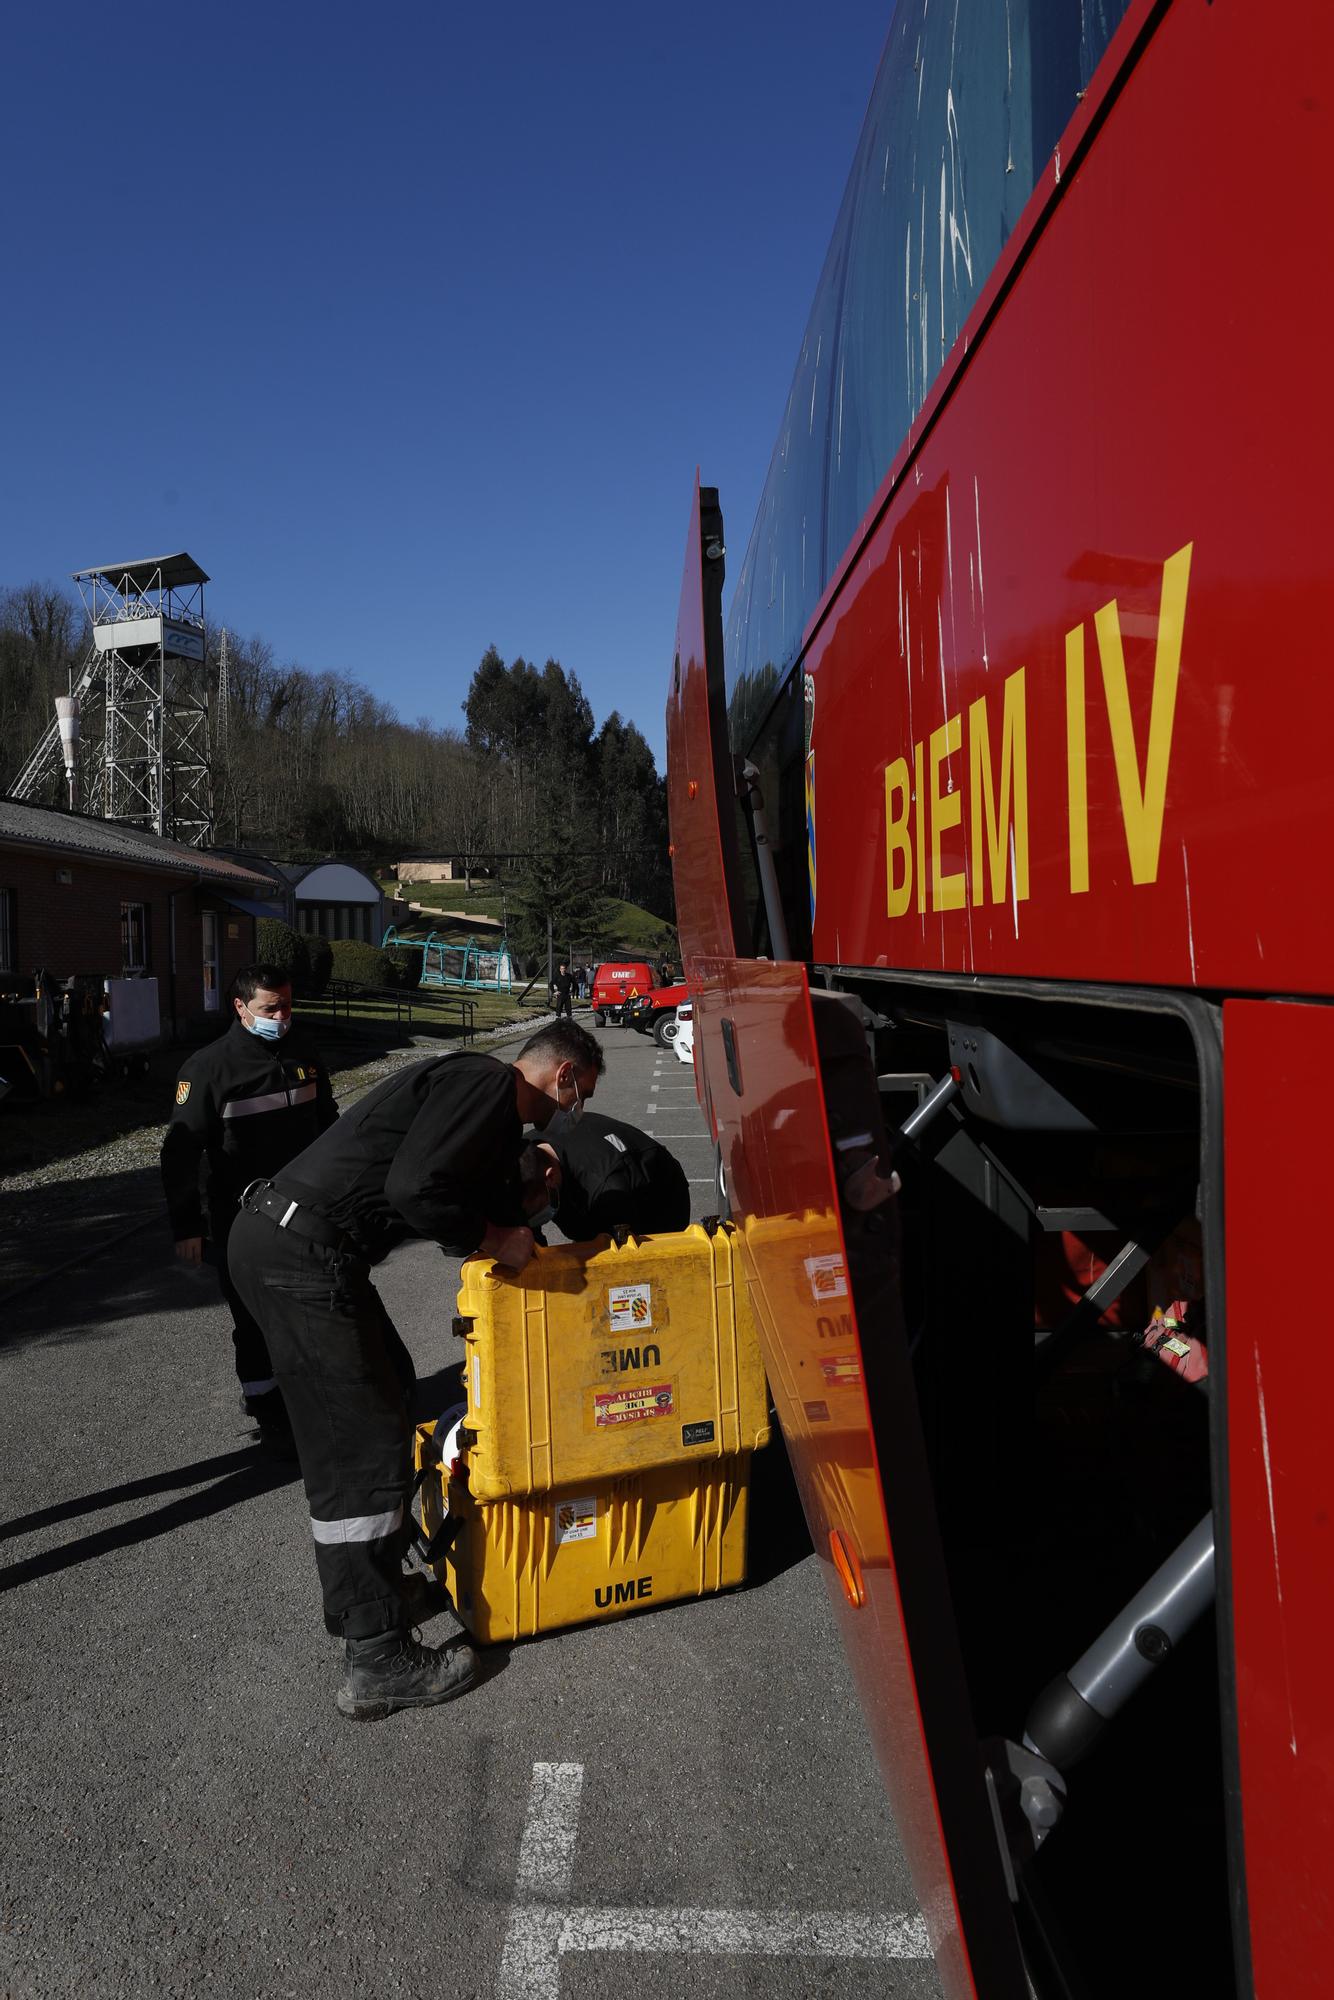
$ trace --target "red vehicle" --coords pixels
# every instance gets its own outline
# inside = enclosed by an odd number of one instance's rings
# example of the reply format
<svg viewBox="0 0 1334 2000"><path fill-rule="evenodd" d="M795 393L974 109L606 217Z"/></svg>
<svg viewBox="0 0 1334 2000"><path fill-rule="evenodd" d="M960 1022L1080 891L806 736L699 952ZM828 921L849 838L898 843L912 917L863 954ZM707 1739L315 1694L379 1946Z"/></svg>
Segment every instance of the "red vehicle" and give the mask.
<svg viewBox="0 0 1334 2000"><path fill-rule="evenodd" d="M629 1004L625 1016L627 1024L644 1033L651 1033L660 1047L667 1047L676 1038L676 1008L689 998L689 987L682 982L665 986L656 986Z"/></svg>
<svg viewBox="0 0 1334 2000"><path fill-rule="evenodd" d="M723 522L714 490L696 490L666 724L677 909L702 1088L757 1301L774 1395L937 1957L951 1999L1183 1994L1313 2000L1330 1992L1334 1879L1334 1678L1328 1670L1334 1348L1311 1310L1327 1163L1299 1096L1334 1069L1334 946L1302 869L1334 848L1334 798L1321 749L1334 735L1327 468L1334 437L1321 319L1334 17L1314 0L1258 8L1181 0L945 7L899 0L723 639Z"/></svg>
<svg viewBox="0 0 1334 2000"><path fill-rule="evenodd" d="M654 986L654 975L647 962L608 962L595 967L591 1004L594 1021L599 1027L609 1020L625 1025L625 1010Z"/></svg>

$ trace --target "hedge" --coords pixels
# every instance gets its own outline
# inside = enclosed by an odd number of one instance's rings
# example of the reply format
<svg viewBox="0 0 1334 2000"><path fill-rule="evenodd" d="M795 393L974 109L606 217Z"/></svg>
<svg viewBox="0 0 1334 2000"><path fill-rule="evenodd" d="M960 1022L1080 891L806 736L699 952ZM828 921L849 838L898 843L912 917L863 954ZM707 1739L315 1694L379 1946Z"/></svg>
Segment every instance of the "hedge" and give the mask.
<svg viewBox="0 0 1334 2000"><path fill-rule="evenodd" d="M325 992L333 967L333 954L331 942L327 939L311 933L302 939L307 955L308 969L302 989L306 997L318 997Z"/></svg>
<svg viewBox="0 0 1334 2000"><path fill-rule="evenodd" d="M276 919L260 918L256 927L257 962L278 966L287 973L295 990L303 990L310 969L306 938Z"/></svg>
<svg viewBox="0 0 1334 2000"><path fill-rule="evenodd" d="M397 982L397 968L389 952L363 941L347 939L330 941L333 979L373 989L393 987Z"/></svg>
<svg viewBox="0 0 1334 2000"><path fill-rule="evenodd" d="M263 918L257 922L257 957L259 962L277 965L288 973L296 998L317 998L325 991L332 971L333 959L329 941L317 935L299 933L278 920Z"/></svg>

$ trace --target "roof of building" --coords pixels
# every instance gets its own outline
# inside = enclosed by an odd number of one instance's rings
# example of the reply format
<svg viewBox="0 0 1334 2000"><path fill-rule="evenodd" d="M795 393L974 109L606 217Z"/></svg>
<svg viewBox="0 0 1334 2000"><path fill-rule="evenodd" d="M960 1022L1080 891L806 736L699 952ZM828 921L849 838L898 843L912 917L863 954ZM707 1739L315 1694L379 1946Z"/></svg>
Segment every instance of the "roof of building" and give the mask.
<svg viewBox="0 0 1334 2000"><path fill-rule="evenodd" d="M74 580L82 581L101 578L122 591L141 591L156 584L161 588L171 590L205 584L210 580L190 555L184 551L169 555L98 566L74 573Z"/></svg>
<svg viewBox="0 0 1334 2000"><path fill-rule="evenodd" d="M217 854L167 840L148 832L85 815L38 807L8 798L0 798L0 847L25 847L116 861L129 866L178 875L244 893L272 892L271 878Z"/></svg>
<svg viewBox="0 0 1334 2000"><path fill-rule="evenodd" d="M359 877L372 892L371 900L380 898L381 892L374 879L353 863L342 861L337 856L327 856L321 860L307 863L272 862L269 866L281 873L293 890L297 890L312 875L324 869L334 868Z"/></svg>

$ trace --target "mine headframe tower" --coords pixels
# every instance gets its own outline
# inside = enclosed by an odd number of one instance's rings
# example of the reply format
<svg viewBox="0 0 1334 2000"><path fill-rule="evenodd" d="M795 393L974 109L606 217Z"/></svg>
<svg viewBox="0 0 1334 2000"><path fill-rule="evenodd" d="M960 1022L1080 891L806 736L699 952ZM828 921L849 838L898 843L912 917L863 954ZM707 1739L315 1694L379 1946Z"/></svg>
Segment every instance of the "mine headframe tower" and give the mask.
<svg viewBox="0 0 1334 2000"><path fill-rule="evenodd" d="M96 816L166 836L186 845L207 845L213 828L203 588L209 579L189 555L183 552L136 562L105 565L75 573L92 628L92 646L71 690L78 720L73 742L82 741L81 776L74 767L69 729L53 722L14 783L14 797L31 797L47 791L64 761L73 804Z"/></svg>

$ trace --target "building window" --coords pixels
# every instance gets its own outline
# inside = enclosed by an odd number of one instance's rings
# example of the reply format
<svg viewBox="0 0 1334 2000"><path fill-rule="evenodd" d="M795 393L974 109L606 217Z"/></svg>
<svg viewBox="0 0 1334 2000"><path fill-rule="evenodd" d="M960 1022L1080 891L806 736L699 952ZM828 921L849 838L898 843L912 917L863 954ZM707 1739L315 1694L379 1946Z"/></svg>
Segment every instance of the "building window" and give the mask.
<svg viewBox="0 0 1334 2000"><path fill-rule="evenodd" d="M141 903L121 903L122 966L126 973L143 973L149 969L149 936L148 907Z"/></svg>
<svg viewBox="0 0 1334 2000"><path fill-rule="evenodd" d="M0 972L11 973L17 971L17 892L11 888L0 888Z"/></svg>

